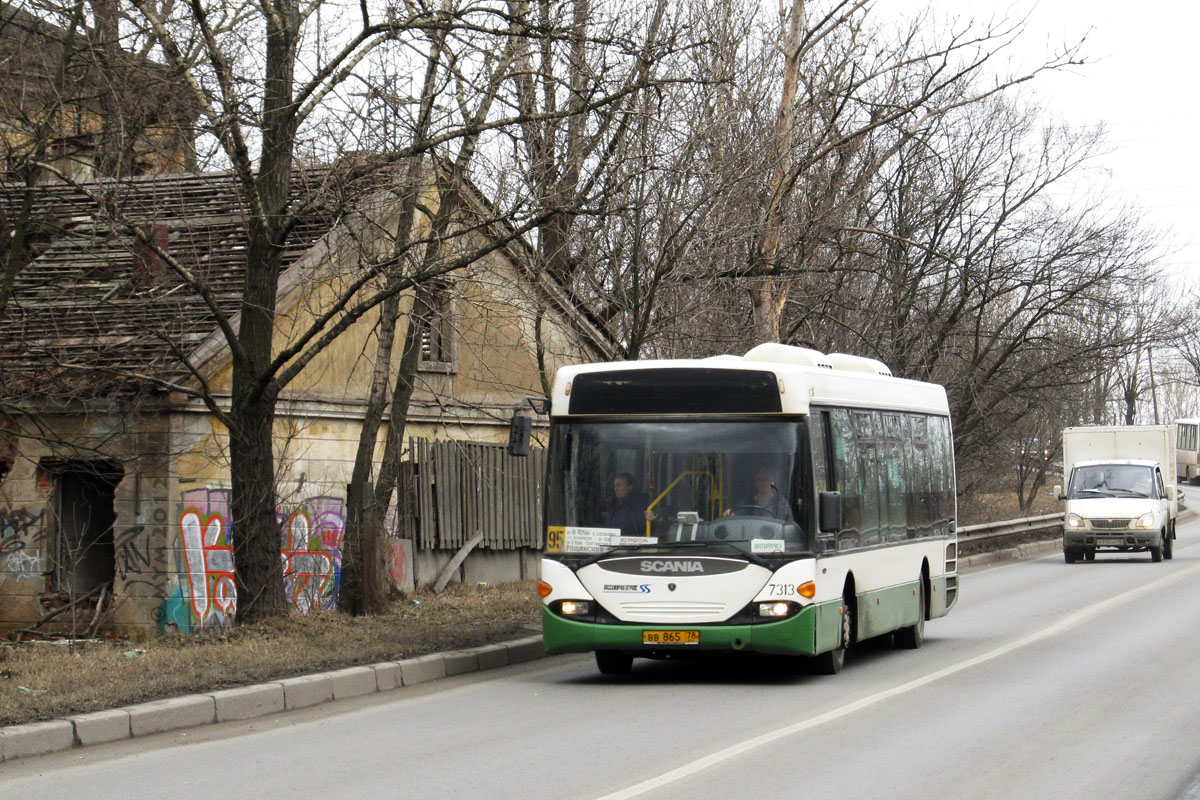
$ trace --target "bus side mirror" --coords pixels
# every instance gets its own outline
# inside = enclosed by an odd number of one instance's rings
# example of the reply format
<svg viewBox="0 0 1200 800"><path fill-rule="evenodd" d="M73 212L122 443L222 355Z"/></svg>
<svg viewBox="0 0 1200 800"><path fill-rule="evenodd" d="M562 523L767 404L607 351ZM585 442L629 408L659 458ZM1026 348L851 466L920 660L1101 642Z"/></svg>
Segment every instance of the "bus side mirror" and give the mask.
<svg viewBox="0 0 1200 800"><path fill-rule="evenodd" d="M1053 488L1053 495L1056 500L1063 500L1063 491L1061 485L1055 485Z"/></svg>
<svg viewBox="0 0 1200 800"><path fill-rule="evenodd" d="M843 508L841 493L836 492L820 492L818 500L819 522L819 532L824 533L835 533L841 530L842 526Z"/></svg>
<svg viewBox="0 0 1200 800"><path fill-rule="evenodd" d="M532 424L532 418L518 411L513 414L510 424L509 438L507 451L510 456L519 457L527 457L530 452L530 444Z"/></svg>

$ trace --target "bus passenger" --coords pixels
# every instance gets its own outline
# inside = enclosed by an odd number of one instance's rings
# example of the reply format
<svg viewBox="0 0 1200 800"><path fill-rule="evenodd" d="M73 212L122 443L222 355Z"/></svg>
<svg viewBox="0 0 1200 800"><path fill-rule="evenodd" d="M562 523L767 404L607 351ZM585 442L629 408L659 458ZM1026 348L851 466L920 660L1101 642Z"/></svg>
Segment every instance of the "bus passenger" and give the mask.
<svg viewBox="0 0 1200 800"><path fill-rule="evenodd" d="M613 481L613 497L610 501L609 510L603 515L603 523L606 527L619 528L622 536L646 536L646 524L649 514L645 497L634 489L634 479L631 473L622 472L615 475Z"/></svg>

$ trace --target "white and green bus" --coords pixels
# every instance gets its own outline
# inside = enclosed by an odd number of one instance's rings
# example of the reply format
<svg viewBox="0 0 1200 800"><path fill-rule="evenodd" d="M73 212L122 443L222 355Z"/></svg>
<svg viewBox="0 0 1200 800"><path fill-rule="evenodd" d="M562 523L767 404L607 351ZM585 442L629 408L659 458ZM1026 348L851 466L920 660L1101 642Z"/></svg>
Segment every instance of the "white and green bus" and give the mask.
<svg viewBox="0 0 1200 800"><path fill-rule="evenodd" d="M549 405L550 421L545 507L546 544L540 585L545 648L549 653L594 652L602 673L627 673L635 657L668 658L686 653L739 651L812 657L818 672L837 673L851 644L890 633L900 647L920 647L926 620L947 614L957 593L955 475L946 391L939 385L895 378L884 364L871 359L766 343L740 357L596 364L559 369Z"/></svg>

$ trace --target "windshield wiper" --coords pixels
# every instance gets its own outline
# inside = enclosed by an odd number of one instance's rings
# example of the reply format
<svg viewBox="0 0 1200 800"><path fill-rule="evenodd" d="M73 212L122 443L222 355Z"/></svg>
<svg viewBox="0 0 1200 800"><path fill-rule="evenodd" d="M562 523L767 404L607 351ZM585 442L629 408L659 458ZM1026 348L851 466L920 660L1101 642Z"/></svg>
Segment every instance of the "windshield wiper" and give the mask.
<svg viewBox="0 0 1200 800"><path fill-rule="evenodd" d="M726 542L689 541L665 542L630 545L619 545L604 551L592 554L580 561L575 568L577 570L620 552L631 550L635 551L648 547L669 549L690 548L702 548L723 547L744 558L749 562L772 570L771 564L756 554L741 550Z"/></svg>
<svg viewBox="0 0 1200 800"><path fill-rule="evenodd" d="M770 569L770 564L757 555L733 546L731 542L692 541L682 541L662 544L659 546L664 546L672 548L685 547L699 547L710 548L715 546L724 547L743 557L751 563Z"/></svg>
<svg viewBox="0 0 1200 800"><path fill-rule="evenodd" d="M648 543L642 544L634 544L618 545L609 549L591 555L581 560L575 568L579 569L619 552L629 550L637 550L646 547L657 547L662 545L655 543Z"/></svg>

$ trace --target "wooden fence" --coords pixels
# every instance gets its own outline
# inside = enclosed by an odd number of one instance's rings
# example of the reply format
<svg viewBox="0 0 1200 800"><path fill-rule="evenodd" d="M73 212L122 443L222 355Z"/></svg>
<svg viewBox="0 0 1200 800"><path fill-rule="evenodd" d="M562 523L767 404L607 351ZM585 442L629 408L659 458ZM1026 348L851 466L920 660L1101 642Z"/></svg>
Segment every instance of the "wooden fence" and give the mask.
<svg viewBox="0 0 1200 800"><path fill-rule="evenodd" d="M517 458L509 456L504 445L453 441L434 442L420 439L410 439L411 460L405 464L397 500L397 535L413 540L416 547L422 549L458 549L477 532L483 533L482 548L508 550L526 547L539 549L543 543L541 524L542 498L546 459L544 449L533 449L529 457Z"/></svg>

